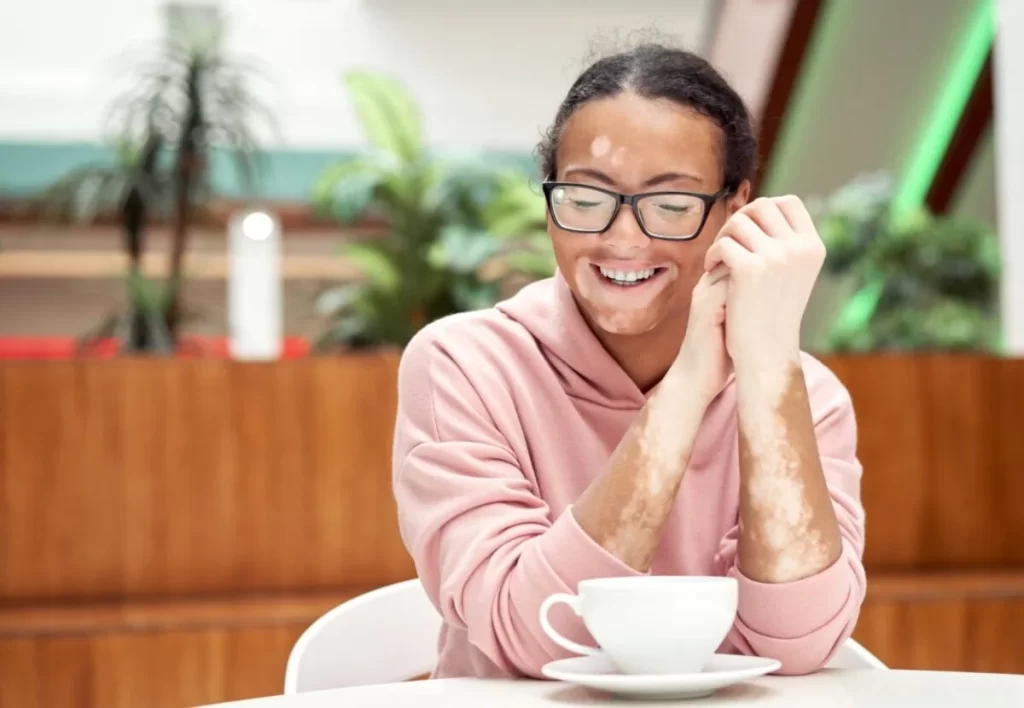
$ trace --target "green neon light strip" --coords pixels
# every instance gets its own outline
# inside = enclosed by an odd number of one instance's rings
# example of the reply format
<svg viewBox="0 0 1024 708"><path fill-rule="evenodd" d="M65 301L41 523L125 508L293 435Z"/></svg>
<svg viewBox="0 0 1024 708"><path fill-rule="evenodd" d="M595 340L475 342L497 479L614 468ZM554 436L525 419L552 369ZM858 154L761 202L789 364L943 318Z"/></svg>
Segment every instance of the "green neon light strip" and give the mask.
<svg viewBox="0 0 1024 708"><path fill-rule="evenodd" d="M993 0L980 0L956 60L946 81L924 133L913 154L903 178L897 189L892 206L894 215L898 216L921 208L951 141L993 42L995 20ZM848 333L867 327L877 307L885 284L879 275L868 281L846 304L837 319L836 331Z"/></svg>
<svg viewBox="0 0 1024 708"><path fill-rule="evenodd" d="M895 197L893 206L898 214L921 207L925 199L948 148L986 59L993 41L995 20L993 0L980 0L970 24L961 49L946 81L922 138L916 147Z"/></svg>

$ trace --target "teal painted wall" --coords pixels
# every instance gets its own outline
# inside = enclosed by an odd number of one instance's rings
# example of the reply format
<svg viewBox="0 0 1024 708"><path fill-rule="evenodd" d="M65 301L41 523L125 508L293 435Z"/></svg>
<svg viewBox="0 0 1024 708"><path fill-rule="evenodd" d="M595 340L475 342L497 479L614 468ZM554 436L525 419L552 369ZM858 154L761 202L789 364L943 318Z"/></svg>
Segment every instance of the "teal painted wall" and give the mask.
<svg viewBox="0 0 1024 708"><path fill-rule="evenodd" d="M91 164L114 164L114 154L110 148L96 143L80 142L57 143L0 141L0 196L26 197L38 192L71 170ZM271 201L305 202L318 175L329 165L353 154L347 151L272 149L265 152L264 173L256 197ZM230 155L223 151L215 151L212 160L212 182L219 195L229 198L240 198L244 195L231 164ZM499 164L520 168L532 178L537 174L533 155L493 151L484 155Z"/></svg>

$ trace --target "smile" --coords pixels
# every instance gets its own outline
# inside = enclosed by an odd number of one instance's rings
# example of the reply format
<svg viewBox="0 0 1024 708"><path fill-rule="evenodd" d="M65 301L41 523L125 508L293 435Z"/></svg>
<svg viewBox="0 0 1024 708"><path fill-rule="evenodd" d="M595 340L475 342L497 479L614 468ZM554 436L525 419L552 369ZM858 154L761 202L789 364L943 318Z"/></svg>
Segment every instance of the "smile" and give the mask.
<svg viewBox="0 0 1024 708"><path fill-rule="evenodd" d="M603 279L616 285L627 287L634 286L645 282L653 278L666 269L660 267L635 270L627 270L607 268L602 266L593 266Z"/></svg>

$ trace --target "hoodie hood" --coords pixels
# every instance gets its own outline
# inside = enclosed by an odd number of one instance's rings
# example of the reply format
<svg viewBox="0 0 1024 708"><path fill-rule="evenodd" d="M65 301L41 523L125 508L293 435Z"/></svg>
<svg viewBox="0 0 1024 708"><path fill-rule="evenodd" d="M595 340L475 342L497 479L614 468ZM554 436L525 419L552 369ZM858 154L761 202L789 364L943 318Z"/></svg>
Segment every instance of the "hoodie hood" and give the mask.
<svg viewBox="0 0 1024 708"><path fill-rule="evenodd" d="M560 272L556 271L554 277L528 284L512 297L496 305L496 309L525 328L538 343L545 358L558 375L568 395L608 408L627 409L641 409L647 398L598 340L585 320L566 281Z"/></svg>

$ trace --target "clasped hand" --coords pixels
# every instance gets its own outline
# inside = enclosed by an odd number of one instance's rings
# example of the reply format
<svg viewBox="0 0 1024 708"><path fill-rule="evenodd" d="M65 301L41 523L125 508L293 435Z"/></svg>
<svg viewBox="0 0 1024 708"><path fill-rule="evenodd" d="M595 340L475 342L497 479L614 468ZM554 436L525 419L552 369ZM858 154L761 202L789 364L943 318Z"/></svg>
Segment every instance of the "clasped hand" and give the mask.
<svg viewBox="0 0 1024 708"><path fill-rule="evenodd" d="M751 361L783 365L799 353L800 329L805 309L825 258L825 247L803 202L795 195L773 198L760 198L740 209L725 224L705 256L705 270L710 272L724 263L729 272L725 327L727 352L737 365Z"/></svg>
<svg viewBox="0 0 1024 708"><path fill-rule="evenodd" d="M788 367L799 354L800 328L805 309L825 258L825 247L803 202L793 195L773 198L760 198L745 206L730 217L707 252L704 265L705 273L694 290L688 327L680 357L708 395L713 396L720 390L732 368Z"/></svg>

